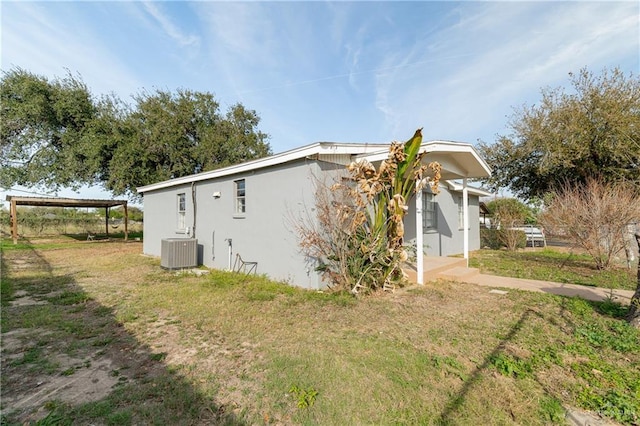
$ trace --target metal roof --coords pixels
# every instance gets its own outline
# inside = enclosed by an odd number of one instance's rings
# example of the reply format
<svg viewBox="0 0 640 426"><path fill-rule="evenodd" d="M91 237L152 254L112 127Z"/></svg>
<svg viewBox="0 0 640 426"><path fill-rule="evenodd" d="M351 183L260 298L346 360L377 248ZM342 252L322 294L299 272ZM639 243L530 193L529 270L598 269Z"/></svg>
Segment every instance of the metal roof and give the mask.
<svg viewBox="0 0 640 426"><path fill-rule="evenodd" d="M15 196L7 195L6 200L11 202L15 201L16 205L40 206L49 207L83 207L104 208L125 205L129 202L126 200L109 200L87 199L56 198Z"/></svg>

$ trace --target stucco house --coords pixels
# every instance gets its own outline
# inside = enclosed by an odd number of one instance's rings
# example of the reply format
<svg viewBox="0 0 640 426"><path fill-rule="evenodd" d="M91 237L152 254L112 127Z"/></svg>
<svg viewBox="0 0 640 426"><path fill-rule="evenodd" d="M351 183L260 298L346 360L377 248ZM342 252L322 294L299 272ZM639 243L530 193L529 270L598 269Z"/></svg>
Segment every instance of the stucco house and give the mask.
<svg viewBox="0 0 640 426"><path fill-rule="evenodd" d="M308 259L301 253L291 219L302 216L314 218L315 190L318 181L329 182L351 162L366 159L375 165L388 157L388 144L363 144L319 142L268 157L232 166L148 185L136 190L143 195L144 217L144 254L161 256L162 239L188 238L197 239L199 264L218 269L231 269L237 253L247 261L257 262L257 272L305 288L320 289L325 287L312 259ZM413 199L405 223L405 241L415 240L427 256L468 255L468 251L480 248L479 225L479 197L490 194L467 184L468 179L490 176L490 169L471 144L445 141L422 142L421 151L426 152L423 162L438 161L442 166L441 192L435 196L426 188ZM417 270L422 271L422 259L419 255Z"/></svg>

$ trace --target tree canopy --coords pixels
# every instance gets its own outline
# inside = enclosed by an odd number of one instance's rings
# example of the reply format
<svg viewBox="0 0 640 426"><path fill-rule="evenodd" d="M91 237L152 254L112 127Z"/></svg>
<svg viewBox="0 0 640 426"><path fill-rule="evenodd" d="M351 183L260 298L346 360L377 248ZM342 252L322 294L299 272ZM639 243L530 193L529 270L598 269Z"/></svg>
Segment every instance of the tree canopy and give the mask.
<svg viewBox="0 0 640 426"><path fill-rule="evenodd" d="M486 203L486 207L493 216L498 219L502 216L507 216L517 222L517 226L525 224L536 224L536 212L529 206L515 198L498 198L489 201Z"/></svg>
<svg viewBox="0 0 640 426"><path fill-rule="evenodd" d="M113 94L95 100L81 78L68 73L64 78L48 79L21 69L14 69L3 74L0 84L1 107L0 118L2 122L0 148L0 184L8 188L16 184L56 189L67 186L77 188L84 184L98 184L116 195L124 194L133 195L136 187L213 169L265 156L271 153L267 135L258 129L260 119L256 112L236 103L223 113L212 93L183 90L172 92L166 90L144 91L133 96L133 104L127 104Z"/></svg>
<svg viewBox="0 0 640 426"><path fill-rule="evenodd" d="M583 184L592 177L609 182L622 181L634 181L640 188L640 78L632 75L627 76L617 68L595 75L584 68L577 74L569 73L573 93L568 93L562 88L546 88L541 91L542 99L536 104L515 109L509 123L512 133L508 136L499 135L498 140L491 145L481 141L479 149L493 170L493 174L487 183L492 189L507 188L524 199L543 198L545 194L566 184Z"/></svg>
<svg viewBox="0 0 640 426"><path fill-rule="evenodd" d="M80 79L70 74L67 77L50 82L43 78L22 70L15 70L4 75L1 82L0 99L1 103L0 118L2 125L0 129L1 142L0 147L0 182L4 185L38 183L46 187L77 186L90 178L82 164L86 154L78 142L83 139L87 126L93 119L96 113L96 107L86 86Z"/></svg>

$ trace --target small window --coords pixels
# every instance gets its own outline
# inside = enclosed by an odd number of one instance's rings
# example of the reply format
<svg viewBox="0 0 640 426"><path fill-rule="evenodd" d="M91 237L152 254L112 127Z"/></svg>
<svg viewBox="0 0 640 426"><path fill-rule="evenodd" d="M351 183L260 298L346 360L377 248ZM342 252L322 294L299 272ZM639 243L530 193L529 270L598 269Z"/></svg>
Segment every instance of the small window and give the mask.
<svg viewBox="0 0 640 426"><path fill-rule="evenodd" d="M235 211L237 213L246 213L246 205L245 184L245 180L243 179L241 180L234 181L235 185L235 200L236 198Z"/></svg>
<svg viewBox="0 0 640 426"><path fill-rule="evenodd" d="M177 227L180 231L186 229L186 197L185 193L181 193L177 195Z"/></svg>
<svg viewBox="0 0 640 426"><path fill-rule="evenodd" d="M464 226L464 209L463 198L462 196L458 196L458 228L463 230Z"/></svg>
<svg viewBox="0 0 640 426"><path fill-rule="evenodd" d="M423 212L423 229L427 230L430 229L437 229L437 203L435 200L435 195L427 192L423 192L423 204L422 208Z"/></svg>

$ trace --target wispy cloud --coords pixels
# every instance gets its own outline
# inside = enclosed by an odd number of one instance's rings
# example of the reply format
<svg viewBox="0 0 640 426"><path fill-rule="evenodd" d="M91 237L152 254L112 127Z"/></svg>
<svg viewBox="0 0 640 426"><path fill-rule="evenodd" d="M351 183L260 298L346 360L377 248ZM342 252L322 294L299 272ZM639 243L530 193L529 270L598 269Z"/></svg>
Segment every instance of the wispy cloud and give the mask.
<svg viewBox="0 0 640 426"><path fill-rule="evenodd" d="M198 36L187 34L182 31L172 20L171 18L158 7L159 3L148 1L142 3L145 9L155 20L161 27L164 32L172 39L182 46L186 46L197 45L201 39Z"/></svg>
<svg viewBox="0 0 640 426"><path fill-rule="evenodd" d="M65 69L80 74L94 93L116 92L120 94L130 94L140 86L140 82L118 56L118 52L112 51L84 20L72 3L53 4L25 2L10 2L2 4L2 69L7 70L12 67L21 67L33 72L50 77L61 76L66 73Z"/></svg>
<svg viewBox="0 0 640 426"><path fill-rule="evenodd" d="M486 139L503 130L511 106L531 101L540 88L548 85L555 86L566 83L567 73L585 67L598 71L604 67L616 66L634 56L638 61L638 3L556 3L462 3L457 11L460 17L459 23L426 40L418 40L416 44L429 44L433 54L461 54L461 58L424 67L424 77L410 69L392 76L379 76L377 90L377 105L392 130L408 128L411 122L425 120L437 137L463 138L472 141L479 137ZM400 54L415 61L416 48L410 48ZM398 52L389 56L397 60Z"/></svg>

